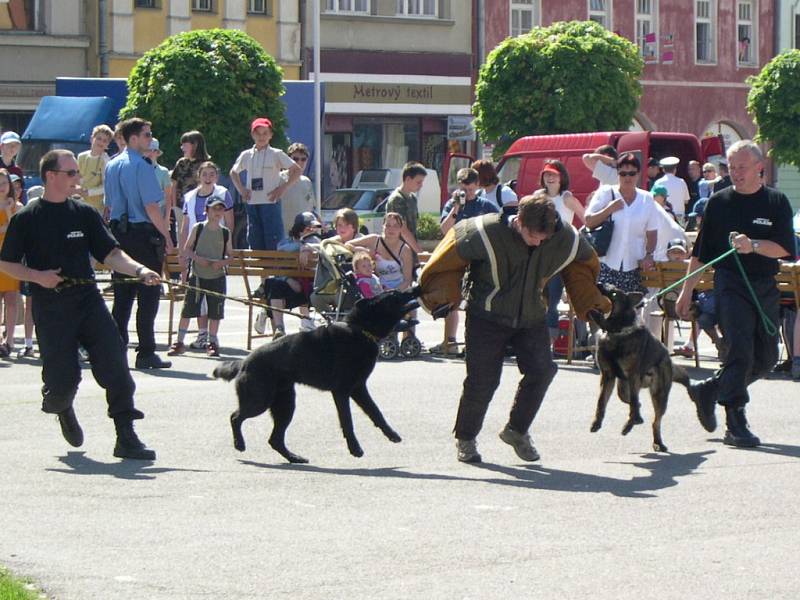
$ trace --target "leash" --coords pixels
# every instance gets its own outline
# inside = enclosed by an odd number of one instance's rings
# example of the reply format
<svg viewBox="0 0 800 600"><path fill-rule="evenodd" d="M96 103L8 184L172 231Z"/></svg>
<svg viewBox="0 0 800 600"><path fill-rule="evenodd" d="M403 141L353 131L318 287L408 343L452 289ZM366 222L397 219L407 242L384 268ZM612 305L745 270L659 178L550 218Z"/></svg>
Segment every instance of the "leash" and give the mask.
<svg viewBox="0 0 800 600"><path fill-rule="evenodd" d="M294 316L300 318L306 318L306 316L289 310L273 307L265 303L211 291L187 284L163 278L161 282L171 287L176 287L188 290L193 290L205 294L233 301L246 305L258 307L288 315ZM100 283L109 283L113 285L122 284L141 284L142 280L134 277L105 279L64 277L55 290L60 291L67 288L83 285L94 285Z"/></svg>
<svg viewBox="0 0 800 600"><path fill-rule="evenodd" d="M778 331L777 325L773 323L764 310L747 276L738 254L737 250L733 245L733 234L729 238L729 243L730 249L708 263L705 264L685 276L669 286L659 291L655 297L658 298L671 291L695 275L704 271L716 263L733 254L734 260L755 305L765 330L769 336L777 335Z"/></svg>

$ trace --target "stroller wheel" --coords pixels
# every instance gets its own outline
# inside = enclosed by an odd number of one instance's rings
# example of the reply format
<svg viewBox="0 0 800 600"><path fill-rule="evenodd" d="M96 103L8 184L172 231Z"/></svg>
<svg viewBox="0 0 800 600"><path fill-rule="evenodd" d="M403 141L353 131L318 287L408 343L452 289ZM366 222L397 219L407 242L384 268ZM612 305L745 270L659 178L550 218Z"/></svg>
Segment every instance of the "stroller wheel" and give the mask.
<svg viewBox="0 0 800 600"><path fill-rule="evenodd" d="M400 352L403 357L408 358L415 358L420 355L422 348L419 339L414 336L409 336L400 343Z"/></svg>
<svg viewBox="0 0 800 600"><path fill-rule="evenodd" d="M379 348L379 356L381 359L388 360L394 359L398 354L399 350L399 346L397 342L394 338L389 337L380 341Z"/></svg>

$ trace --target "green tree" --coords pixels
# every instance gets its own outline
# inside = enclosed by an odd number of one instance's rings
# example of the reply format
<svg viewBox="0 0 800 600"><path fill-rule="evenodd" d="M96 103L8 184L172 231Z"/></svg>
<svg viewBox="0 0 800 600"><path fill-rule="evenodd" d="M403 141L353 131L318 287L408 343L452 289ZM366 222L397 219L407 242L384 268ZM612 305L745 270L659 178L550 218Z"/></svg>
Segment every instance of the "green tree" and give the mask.
<svg viewBox="0 0 800 600"><path fill-rule="evenodd" d="M497 142L495 153L501 153L516 139L528 135L614 130L627 130L634 116L642 92L638 79L644 66L636 45L591 21L557 22L547 28L534 28L529 34L508 38L491 51L480 71L473 108L476 128L484 140Z"/></svg>
<svg viewBox="0 0 800 600"><path fill-rule="evenodd" d="M138 60L128 79L129 92L126 105L120 113L121 119L137 116L151 121L164 153L163 164L172 165L181 155L179 147L182 133L194 129L202 131L213 159L226 173L240 151L253 144L249 134L249 124L255 116L266 116L271 119L275 135L271 144L278 147L285 146L285 109L279 97L285 92L282 82L282 70L271 56L252 38L243 32L233 30L212 29L185 32L172 36Z"/></svg>
<svg viewBox="0 0 800 600"><path fill-rule="evenodd" d="M747 110L751 114L758 129L755 141L772 143L768 153L776 162L800 166L800 50L792 49L777 55L758 74L747 79L751 87L747 101Z"/></svg>

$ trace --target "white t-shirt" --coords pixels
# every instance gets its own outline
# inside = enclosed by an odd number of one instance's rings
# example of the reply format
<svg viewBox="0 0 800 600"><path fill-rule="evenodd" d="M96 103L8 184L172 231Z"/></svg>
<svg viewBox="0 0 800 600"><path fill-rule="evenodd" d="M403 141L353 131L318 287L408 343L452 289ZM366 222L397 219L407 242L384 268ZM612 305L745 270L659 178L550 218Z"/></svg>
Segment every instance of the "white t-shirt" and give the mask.
<svg viewBox="0 0 800 600"><path fill-rule="evenodd" d="M641 189L636 188L636 197L630 205L626 204L623 209L613 213L614 230L609 248L605 256L599 260L614 270L630 271L638 268L638 262L646 256L646 231L658 231L660 218L657 208L657 204L650 193ZM612 190L614 199L620 199L619 186L609 186L601 189L595 194L587 208L587 212L593 214L600 212L612 202Z"/></svg>
<svg viewBox="0 0 800 600"><path fill-rule="evenodd" d="M485 200L490 202L500 211L502 207L507 205L516 203L518 200L516 193L509 186L502 184L498 184L492 191L487 194L485 189L481 189L480 192ZM502 206L498 206L497 199L497 186L502 186L500 192L500 197L502 204Z"/></svg>
<svg viewBox="0 0 800 600"><path fill-rule="evenodd" d="M686 182L682 179L670 173L666 173L664 176L654 182L654 186L662 186L667 189L668 195L666 199L672 208L675 216L683 216L685 213L685 208L690 200L690 196Z"/></svg>
<svg viewBox="0 0 800 600"><path fill-rule="evenodd" d="M313 183L308 177L302 175L291 187L287 188L280 201L282 217L285 228L289 228L294 221L296 215L303 212L316 212L316 208ZM288 171L281 172L282 183L288 181Z"/></svg>
<svg viewBox="0 0 800 600"><path fill-rule="evenodd" d="M572 224L574 217L574 210L566 206L564 199L564 192L553 197L549 196L547 197L553 202L562 222L569 225ZM537 190L535 193L537 193L544 190Z"/></svg>
<svg viewBox="0 0 800 600"><path fill-rule="evenodd" d="M267 204L276 202L269 202L267 198L268 194L282 183L280 175L282 170L287 169L296 163L282 150L273 148L269 145L258 151L255 146L242 152L237 159L232 170L237 173L247 171L246 189L253 191L249 204Z"/></svg>
<svg viewBox="0 0 800 600"><path fill-rule="evenodd" d="M681 239L687 244L687 237L684 230L666 210L661 205L656 202L656 209L659 214L658 222L659 220L656 248L653 255L654 261L663 262L669 260L667 254L667 246L670 241L677 238Z"/></svg>
<svg viewBox="0 0 800 600"><path fill-rule="evenodd" d="M617 185L619 182L617 169L615 167L608 165L601 160L598 159L595 164L592 174L593 178L597 179L601 185Z"/></svg>

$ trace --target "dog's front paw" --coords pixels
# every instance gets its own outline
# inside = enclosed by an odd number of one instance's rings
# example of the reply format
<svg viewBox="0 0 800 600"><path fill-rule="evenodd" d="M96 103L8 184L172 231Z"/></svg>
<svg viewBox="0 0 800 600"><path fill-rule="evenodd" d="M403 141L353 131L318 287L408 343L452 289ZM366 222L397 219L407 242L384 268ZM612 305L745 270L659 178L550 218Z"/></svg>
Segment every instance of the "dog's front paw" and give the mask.
<svg viewBox="0 0 800 600"><path fill-rule="evenodd" d="M353 444L355 445L349 445L348 447L350 452L352 456L359 458L363 456L364 452L362 448L357 444Z"/></svg>
<svg viewBox="0 0 800 600"><path fill-rule="evenodd" d="M590 430L592 433L596 432L600 430L602 425L602 421L596 420L592 423Z"/></svg>
<svg viewBox="0 0 800 600"><path fill-rule="evenodd" d="M391 442L396 443L400 443L402 440L400 436L393 430L389 429L390 430L384 431L385 435Z"/></svg>

